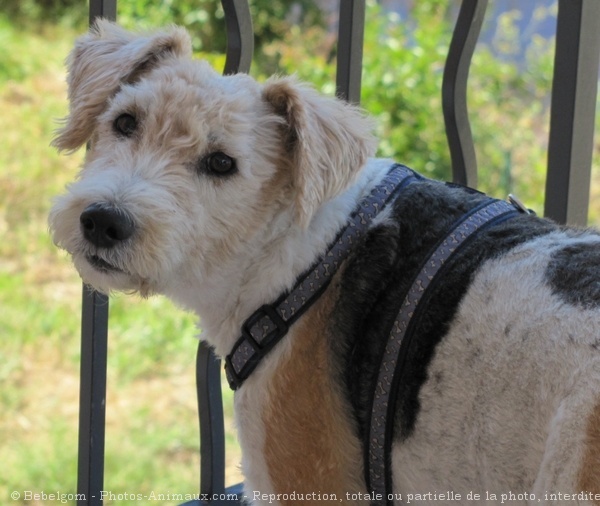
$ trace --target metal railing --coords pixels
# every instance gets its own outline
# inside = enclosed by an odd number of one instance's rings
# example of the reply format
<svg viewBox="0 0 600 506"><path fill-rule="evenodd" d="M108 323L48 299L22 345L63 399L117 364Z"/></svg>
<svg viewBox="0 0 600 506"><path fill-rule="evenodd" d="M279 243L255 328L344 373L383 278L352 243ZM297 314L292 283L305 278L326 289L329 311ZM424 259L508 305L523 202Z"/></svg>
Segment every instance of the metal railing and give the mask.
<svg viewBox="0 0 600 506"><path fill-rule="evenodd" d="M588 214L596 102L598 82L600 44L600 3L596 0L559 0L551 109L547 180L546 185L544 215L559 222L585 226Z"/></svg>
<svg viewBox="0 0 600 506"><path fill-rule="evenodd" d="M545 214L559 222L585 225L588 207L600 47L600 2L596 0L559 0L548 159ZM79 505L102 505L100 492L103 488L104 464L104 440L108 319L108 298L83 287L78 482ZM453 177L457 182L477 186L477 165L467 110L467 88L469 66L487 6L487 0L463 0L449 50L443 83L443 110L453 167ZM225 449L219 361L205 344L199 344L196 369L201 445L201 462L200 493L210 495L224 492ZM360 86L365 9L365 0L341 0L339 30L336 87L337 96L355 103L360 102ZM222 0L226 21L228 44L225 73L248 72L252 57L252 25L247 0ZM90 24L99 16L115 20L117 15L116 0L90 0Z"/></svg>

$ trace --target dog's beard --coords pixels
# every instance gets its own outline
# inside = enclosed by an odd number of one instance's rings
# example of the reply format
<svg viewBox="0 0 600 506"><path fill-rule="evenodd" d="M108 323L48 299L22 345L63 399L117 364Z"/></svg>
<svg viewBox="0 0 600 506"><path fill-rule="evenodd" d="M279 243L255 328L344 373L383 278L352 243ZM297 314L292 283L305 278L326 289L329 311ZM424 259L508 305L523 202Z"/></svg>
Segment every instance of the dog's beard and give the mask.
<svg viewBox="0 0 600 506"><path fill-rule="evenodd" d="M86 253L72 253L73 262L84 283L89 285L97 291L107 294L111 292L116 291L127 293L138 293L144 298L148 297L156 292L156 283L149 279L129 271L119 261L119 263L104 259L101 255Z"/></svg>
<svg viewBox="0 0 600 506"><path fill-rule="evenodd" d="M102 293L108 294L112 292L137 293L146 298L157 293L162 293L161 288L165 281L169 279L169 274L175 266L172 257L177 255L146 254L147 248L136 239L131 239L125 244L116 246L110 249L97 247L85 240L78 226L73 224L68 214L61 215L56 213L50 221L50 227L54 243L70 255L75 266L83 281L94 289ZM78 218L80 212L71 213Z"/></svg>

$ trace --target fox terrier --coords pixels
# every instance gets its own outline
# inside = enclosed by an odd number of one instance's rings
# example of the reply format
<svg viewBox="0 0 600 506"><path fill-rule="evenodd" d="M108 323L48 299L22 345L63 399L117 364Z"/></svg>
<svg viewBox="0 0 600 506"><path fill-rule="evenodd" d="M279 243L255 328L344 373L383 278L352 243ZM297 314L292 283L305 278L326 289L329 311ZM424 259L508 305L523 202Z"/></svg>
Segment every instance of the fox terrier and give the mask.
<svg viewBox="0 0 600 506"><path fill-rule="evenodd" d="M260 84L244 74L221 76L204 61L193 60L189 35L177 26L152 34L134 34L101 20L75 46L68 60L69 114L53 142L59 150L74 151L87 143L88 149L80 175L54 203L49 220L54 242L68 252L84 281L105 294L113 290L165 295L200 316L203 337L225 361L235 400L247 496L257 504L340 503L400 504L418 501L425 504L600 504L600 235L593 231L562 227L511 204L457 185L433 181L388 160L373 158L372 122L356 107L322 95L291 77L277 77Z"/></svg>

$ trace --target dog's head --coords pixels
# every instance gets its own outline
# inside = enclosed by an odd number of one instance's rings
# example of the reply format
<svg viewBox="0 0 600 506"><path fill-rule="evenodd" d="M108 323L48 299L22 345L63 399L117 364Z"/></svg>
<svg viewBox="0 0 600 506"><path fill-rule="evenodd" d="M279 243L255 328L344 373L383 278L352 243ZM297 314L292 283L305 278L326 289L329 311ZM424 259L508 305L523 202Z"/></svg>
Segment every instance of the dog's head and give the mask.
<svg viewBox="0 0 600 506"><path fill-rule="evenodd" d="M291 78L272 79L261 85L246 75L219 76L205 61L192 60L189 36L179 27L148 35L132 34L107 21L99 21L90 33L79 39L69 58L69 115L53 143L58 149L72 151L88 143L87 157L78 179L56 201L49 219L55 242L69 252L84 280L101 291L117 290L162 291L168 283L202 278L209 271L244 250L244 244L266 228L277 213L289 213L293 224L306 228L321 205L343 191L352 181L372 151L371 125L358 110L334 99L325 98Z"/></svg>

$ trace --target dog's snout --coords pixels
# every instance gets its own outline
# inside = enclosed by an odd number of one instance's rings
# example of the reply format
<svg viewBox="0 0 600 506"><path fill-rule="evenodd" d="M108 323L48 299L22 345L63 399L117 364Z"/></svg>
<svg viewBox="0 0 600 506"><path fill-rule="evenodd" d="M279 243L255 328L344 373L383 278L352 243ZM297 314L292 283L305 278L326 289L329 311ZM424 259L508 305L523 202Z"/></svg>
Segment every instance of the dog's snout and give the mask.
<svg viewBox="0 0 600 506"><path fill-rule="evenodd" d="M96 203L87 207L80 216L80 222L83 235L86 239L97 247L102 248L111 248L132 236L135 228L133 220L128 213L118 208L105 203Z"/></svg>

